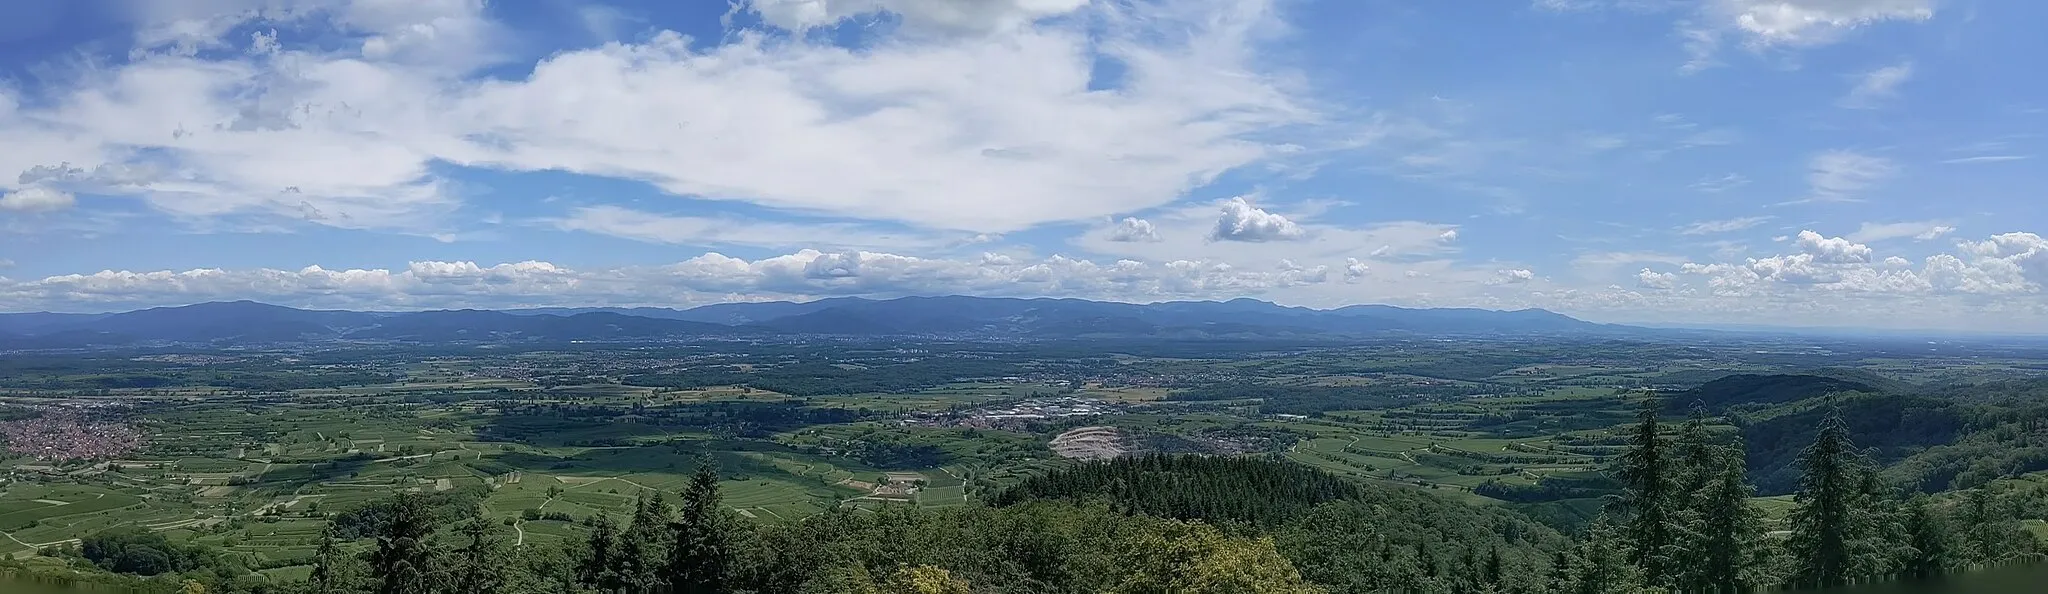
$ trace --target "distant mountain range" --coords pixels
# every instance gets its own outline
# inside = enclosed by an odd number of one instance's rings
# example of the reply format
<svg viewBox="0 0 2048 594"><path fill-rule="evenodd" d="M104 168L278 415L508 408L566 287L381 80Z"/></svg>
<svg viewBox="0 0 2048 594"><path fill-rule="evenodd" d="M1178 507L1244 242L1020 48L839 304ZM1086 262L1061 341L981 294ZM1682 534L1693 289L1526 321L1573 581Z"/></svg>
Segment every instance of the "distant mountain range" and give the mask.
<svg viewBox="0 0 2048 594"><path fill-rule="evenodd" d="M1415 309L1362 304L1324 311L1247 299L1135 304L1068 299L1031 299L950 296L886 299L838 298L807 302L726 303L681 310L661 308L564 308L390 312L305 310L247 301L217 302L107 314L0 313L0 349L63 348L168 342L248 344L354 340L401 341L430 343L517 340L554 341L610 341L822 335L1040 339L1142 337L1178 339L1363 337L1397 335L1638 335L1660 331L1587 322L1544 310Z"/></svg>

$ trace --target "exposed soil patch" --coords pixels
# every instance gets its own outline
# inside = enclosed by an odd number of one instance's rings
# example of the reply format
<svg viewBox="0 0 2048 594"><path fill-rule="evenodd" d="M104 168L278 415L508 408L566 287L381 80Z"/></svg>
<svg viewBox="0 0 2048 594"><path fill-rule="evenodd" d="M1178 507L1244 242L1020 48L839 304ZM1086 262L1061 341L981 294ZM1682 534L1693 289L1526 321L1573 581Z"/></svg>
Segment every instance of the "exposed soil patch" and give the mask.
<svg viewBox="0 0 2048 594"><path fill-rule="evenodd" d="M1074 429L1056 436L1050 443L1050 447L1061 457L1086 460L1099 460L1116 458L1130 453L1131 449L1126 443L1123 431L1113 427L1094 426Z"/></svg>

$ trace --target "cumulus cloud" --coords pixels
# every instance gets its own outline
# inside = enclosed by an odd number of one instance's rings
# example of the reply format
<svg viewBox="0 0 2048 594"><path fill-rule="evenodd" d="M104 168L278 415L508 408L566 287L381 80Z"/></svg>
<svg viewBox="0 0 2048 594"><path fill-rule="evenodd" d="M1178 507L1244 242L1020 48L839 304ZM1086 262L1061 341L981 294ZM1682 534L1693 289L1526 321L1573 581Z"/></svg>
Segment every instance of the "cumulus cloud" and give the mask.
<svg viewBox="0 0 2048 594"><path fill-rule="evenodd" d="M1844 107L1858 109L1868 109L1877 107L1885 101L1896 96L1898 87L1912 77L1914 70L1911 61L1876 69L1859 76L1857 82L1838 104Z"/></svg>
<svg viewBox="0 0 2048 594"><path fill-rule="evenodd" d="M1755 216L1697 222L1678 228L1679 233L1683 235L1703 235L1725 233L1749 228L1773 219L1768 216Z"/></svg>
<svg viewBox="0 0 2048 594"><path fill-rule="evenodd" d="M1235 197L1223 202L1221 214L1209 236L1214 241L1258 242L1299 240L1308 235L1302 227L1284 216L1251 206L1243 197Z"/></svg>
<svg viewBox="0 0 2048 594"><path fill-rule="evenodd" d="M1521 284L1530 282L1535 279L1535 275L1531 270L1525 269L1504 269L1499 271L1491 284Z"/></svg>
<svg viewBox="0 0 2048 594"><path fill-rule="evenodd" d="M1459 237L1459 233L1454 229L1452 230L1447 230L1438 235L1438 240L1445 243L1456 241Z"/></svg>
<svg viewBox="0 0 2048 594"><path fill-rule="evenodd" d="M1898 295L1988 295L2038 294L2048 279L2048 241L2033 233L2008 233L1958 244L1956 253L1942 253L1926 257L1917 270L1909 259L1893 255L1874 262L1870 247L1841 238L1828 238L1807 230L1796 239L1797 253L1750 259L1741 263L1686 263L1681 273L1706 277L1709 288L1718 296L1747 298L1808 292Z"/></svg>
<svg viewBox="0 0 2048 594"><path fill-rule="evenodd" d="M49 101L0 102L0 171L15 172L62 163L87 171L116 166L156 173L107 189L187 220L252 217L354 228L432 231L462 205L464 196L437 166L565 172L643 181L670 193L811 213L975 232L1010 232L1049 222L1085 220L1164 205L1219 174L1289 152L1273 134L1318 119L1284 73L1262 70L1253 49L1258 32L1277 23L1270 1L1200 0L1191 4L1082 5L1076 0L1021 0L965 3L934 0L766 1L748 4L770 21L795 26L887 10L912 23L985 29L980 36L909 35L854 51L817 40L732 30L724 43L706 45L676 32L656 32L640 41L555 53L513 78L472 77L476 63L450 64L438 56L497 56L493 22L479 0L224 0L206 3L142 3L145 51L127 63L99 68L48 90ZM1097 58L1124 65L1115 89L1090 88ZM279 36L237 40L226 32L247 23L277 23ZM788 164L801 162L806 174L788 175ZM168 51L174 47L255 51Z"/></svg>
<svg viewBox="0 0 2048 594"><path fill-rule="evenodd" d="M1355 282L1364 278L1370 274L1371 267L1365 262L1355 258L1347 258L1345 262L1344 274L1347 281L1351 282Z"/></svg>
<svg viewBox="0 0 2048 594"><path fill-rule="evenodd" d="M1872 248L1842 237L1827 237L1809 230L1803 230L1795 237L1795 245L1803 251L1829 263L1866 263L1871 260Z"/></svg>
<svg viewBox="0 0 2048 594"><path fill-rule="evenodd" d="M1636 275L1637 285L1642 288L1661 290L1672 290L1678 285L1678 275L1671 273L1660 273L1644 267Z"/></svg>
<svg viewBox="0 0 2048 594"><path fill-rule="evenodd" d="M1111 230L1108 240L1116 242L1158 242L1162 239L1152 223L1144 219L1133 217L1125 217Z"/></svg>
<svg viewBox="0 0 2048 594"><path fill-rule="evenodd" d="M0 195L0 210L23 212L46 212L66 209L75 205L75 198L71 193L42 186L30 186Z"/></svg>

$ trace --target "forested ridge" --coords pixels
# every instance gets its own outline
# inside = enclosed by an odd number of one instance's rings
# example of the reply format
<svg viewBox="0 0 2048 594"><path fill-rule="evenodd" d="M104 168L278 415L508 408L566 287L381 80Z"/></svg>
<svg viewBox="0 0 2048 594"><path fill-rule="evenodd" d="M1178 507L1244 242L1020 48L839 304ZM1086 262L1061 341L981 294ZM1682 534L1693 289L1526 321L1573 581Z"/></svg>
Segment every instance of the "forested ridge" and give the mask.
<svg viewBox="0 0 2048 594"><path fill-rule="evenodd" d="M1796 462L1823 418L1838 413L1851 437L1889 481L1911 490L1928 493L1975 488L1998 478L2048 470L2048 390L2048 381L2032 379L1935 386L1915 385L1848 370L1821 370L1807 373L1766 375L1742 374L1723 377L1665 398L1664 413L1677 415L1696 405L1737 428L1744 441L1749 478L1764 495L1793 493L1801 472Z"/></svg>

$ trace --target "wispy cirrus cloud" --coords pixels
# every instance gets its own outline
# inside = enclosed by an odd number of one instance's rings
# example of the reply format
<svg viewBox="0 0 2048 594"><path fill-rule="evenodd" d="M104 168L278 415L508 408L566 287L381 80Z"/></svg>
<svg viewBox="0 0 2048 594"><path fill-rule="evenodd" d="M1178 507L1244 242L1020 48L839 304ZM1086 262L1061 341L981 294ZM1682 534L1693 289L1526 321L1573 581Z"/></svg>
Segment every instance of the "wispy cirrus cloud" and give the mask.
<svg viewBox="0 0 2048 594"><path fill-rule="evenodd" d="M973 234L883 228L875 225L848 223L805 223L752 220L735 218L665 215L609 205L576 208L566 216L540 221L558 229L605 235L653 243L713 247L738 246L774 248L858 249L877 250L933 249L964 244Z"/></svg>
<svg viewBox="0 0 2048 594"><path fill-rule="evenodd" d="M1703 178L1690 185L1692 189L1705 193L1720 193L1748 185L1751 181L1748 177L1735 173L1730 173L1722 176Z"/></svg>
<svg viewBox="0 0 2048 594"><path fill-rule="evenodd" d="M1914 65L1911 61L1872 70L1857 76L1855 85L1836 103L1842 107L1856 109L1873 109L1898 96L1898 88L1914 76Z"/></svg>
<svg viewBox="0 0 2048 594"><path fill-rule="evenodd" d="M1966 164L1997 163L2026 160L2033 157L2029 155L2008 154L2004 155L1983 155L1946 159L1939 162L1946 164Z"/></svg>
<svg viewBox="0 0 2048 594"><path fill-rule="evenodd" d="M1893 22L1923 22L1935 17L1938 0L1534 0L1533 7L1554 12L1573 12L1600 9L1617 9L1638 12L1680 12L1674 30L1689 58L1679 70L1691 72L1722 65L1719 55L1731 43L1754 51L1824 45L1838 40L1851 30Z"/></svg>
<svg viewBox="0 0 2048 594"><path fill-rule="evenodd" d="M1732 232L1750 228L1773 219L1771 216L1753 216L1717 220L1699 221L1676 229L1682 235L1706 235Z"/></svg>
<svg viewBox="0 0 2048 594"><path fill-rule="evenodd" d="M1889 159L1848 150L1831 150L1815 154L1808 162L1808 176L1809 192L1806 197L1786 203L1825 202L1852 202L1861 200L1859 194L1896 175L1899 167Z"/></svg>
<svg viewBox="0 0 2048 594"><path fill-rule="evenodd" d="M1924 241L1939 238L1956 230L1953 224L1946 221L1929 221L1882 223L1864 222L1857 231L1845 236L1849 240L1862 243L1872 243L1896 239L1911 238Z"/></svg>

